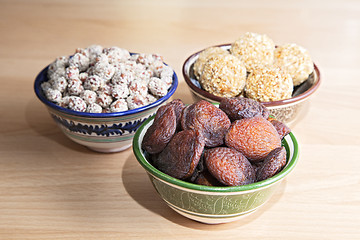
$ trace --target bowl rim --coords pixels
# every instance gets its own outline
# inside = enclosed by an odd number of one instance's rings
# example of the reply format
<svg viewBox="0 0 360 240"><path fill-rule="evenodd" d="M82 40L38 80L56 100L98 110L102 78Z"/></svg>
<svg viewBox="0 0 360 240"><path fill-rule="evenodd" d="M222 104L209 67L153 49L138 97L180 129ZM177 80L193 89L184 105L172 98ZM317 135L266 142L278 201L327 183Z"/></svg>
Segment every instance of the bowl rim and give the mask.
<svg viewBox="0 0 360 240"><path fill-rule="evenodd" d="M57 111L71 115L82 117L91 118L110 118L117 117L126 116L137 113L140 113L160 105L169 99L175 92L178 86L178 77L173 69L173 80L167 94L156 101L150 104L138 108L120 112L108 113L94 113L80 112L61 107L50 101L45 97L41 88L41 84L46 81L48 81L47 72L49 65L39 72L35 79L34 85L34 89L35 93L39 100L43 103L48 107Z"/></svg>
<svg viewBox="0 0 360 240"><path fill-rule="evenodd" d="M203 192L227 193L240 192L255 190L271 185L283 179L286 175L290 173L295 166L298 160L299 156L299 148L297 140L293 132L289 133L290 138L293 144L293 155L291 159L288 159L287 163L282 171L271 177L262 181L257 182L250 184L239 186L229 186L219 187L199 185L181 180L177 179L166 174L157 169L149 163L142 152L141 147L140 136L144 130L145 127L152 122L155 116L152 116L145 121L139 128L134 135L133 142L132 146L134 154L137 160L147 173L152 175L168 183L187 189ZM287 141L283 140L282 142L287 151L287 158L289 158L289 146Z"/></svg>
<svg viewBox="0 0 360 240"><path fill-rule="evenodd" d="M260 102L267 107L272 107L284 105L291 104L302 101L306 99L316 91L319 87L321 82L321 78L320 71L317 65L314 63L314 77L315 81L313 85L308 89L304 92L296 96L289 99L267 102ZM194 53L187 58L184 63L182 68L182 72L184 79L186 83L190 88L193 91L197 94L213 101L219 102L224 98L222 97L216 96L194 85L190 78L188 70L190 70L190 62L200 54L206 48ZM220 47L228 49L232 45L229 43L216 45L212 47Z"/></svg>

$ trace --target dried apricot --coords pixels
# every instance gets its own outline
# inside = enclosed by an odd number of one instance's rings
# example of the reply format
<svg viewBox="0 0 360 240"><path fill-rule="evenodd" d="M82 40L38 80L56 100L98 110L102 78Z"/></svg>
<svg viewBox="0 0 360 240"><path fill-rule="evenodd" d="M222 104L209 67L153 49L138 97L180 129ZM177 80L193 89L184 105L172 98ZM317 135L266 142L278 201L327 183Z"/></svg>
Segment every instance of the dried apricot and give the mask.
<svg viewBox="0 0 360 240"><path fill-rule="evenodd" d="M234 149L229 148L225 147L218 147L206 150L204 154L204 158L205 164L210 173L221 183L230 186L236 186L248 184L255 182L255 172L251 164L244 155Z"/></svg>
<svg viewBox="0 0 360 240"><path fill-rule="evenodd" d="M154 120L156 121L168 108L173 107L175 111L176 119L178 125L179 125L182 112L185 107L185 104L179 99L175 99L165 105L161 106L157 111Z"/></svg>
<svg viewBox="0 0 360 240"><path fill-rule="evenodd" d="M276 148L273 150L265 157L263 162L258 169L256 173L256 175L257 181L261 181L271 177L280 172L285 165L286 163L286 151L284 147L278 147L280 148Z"/></svg>
<svg viewBox="0 0 360 240"><path fill-rule="evenodd" d="M231 124L230 120L226 114L223 111L212 104L204 100L202 100L194 104L190 105L184 108L183 113L181 119L181 125L184 130L189 129L196 129L202 132L205 139L205 146L210 147L214 147L222 145L224 142L224 137Z"/></svg>
<svg viewBox="0 0 360 240"><path fill-rule="evenodd" d="M256 101L248 98L241 97L237 97L235 98L223 98L221 102L220 103L219 108L225 112L227 114L231 121L239 120L243 118L249 118L257 116L263 116L266 120L269 116L269 112L267 108L259 102Z"/></svg>
<svg viewBox="0 0 360 240"><path fill-rule="evenodd" d="M161 171L173 177L180 179L187 179L193 175L198 164L205 145L204 139L202 135L199 131L193 130L185 130L179 132L175 134L164 150L160 153L158 157L153 159L153 164Z"/></svg>
<svg viewBox="0 0 360 240"><path fill-rule="evenodd" d="M200 173L199 174L195 180L194 183L201 185L210 186L223 186L223 184L222 184L206 170Z"/></svg>
<svg viewBox="0 0 360 240"><path fill-rule="evenodd" d="M166 109L163 114L159 115L159 116L148 129L144 136L142 144L142 148L151 154L155 154L160 152L164 149L171 139L175 133L177 124L176 123L176 119L175 108L171 107Z"/></svg>
<svg viewBox="0 0 360 240"><path fill-rule="evenodd" d="M231 126L225 137L225 144L229 147L231 147L237 150L243 154L252 162L260 161L274 149L281 146L281 140L274 126L268 121L262 117L257 116L252 118L243 118L243 119L234 121Z"/></svg>
<svg viewBox="0 0 360 240"><path fill-rule="evenodd" d="M284 123L275 119L276 118L269 117L268 120L274 126L278 133L281 139L282 139L288 134L291 132L291 129Z"/></svg>

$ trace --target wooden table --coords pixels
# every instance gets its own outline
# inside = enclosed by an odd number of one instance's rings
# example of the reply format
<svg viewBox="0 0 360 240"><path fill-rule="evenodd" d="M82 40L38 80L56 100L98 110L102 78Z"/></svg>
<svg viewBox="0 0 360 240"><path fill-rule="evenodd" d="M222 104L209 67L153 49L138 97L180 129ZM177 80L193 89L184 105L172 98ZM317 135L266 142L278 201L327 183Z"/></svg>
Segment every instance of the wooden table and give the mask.
<svg viewBox="0 0 360 240"><path fill-rule="evenodd" d="M185 1L132 1L46 1L0 0L0 126L0 239L239 239L360 239L360 109L359 105L360 89L360 2L356 1ZM317 93L311 97L311 106L302 121L292 128L300 143L300 159L295 169L281 185L277 192L265 206L246 218L229 224L209 225L198 223L183 217L172 210L158 197L146 174L137 162L130 149L120 153L104 154L96 153L72 142L62 134L50 117L46 109L35 96L32 84L37 73L58 56L72 54L77 47L86 47L94 43L106 46L118 46L134 52L161 53L178 74L180 82L174 97L183 99L185 103L191 103L190 93L181 74L182 63L192 53L212 45L231 42L246 31L265 33L278 43L294 42L307 48L320 69L323 81Z"/></svg>

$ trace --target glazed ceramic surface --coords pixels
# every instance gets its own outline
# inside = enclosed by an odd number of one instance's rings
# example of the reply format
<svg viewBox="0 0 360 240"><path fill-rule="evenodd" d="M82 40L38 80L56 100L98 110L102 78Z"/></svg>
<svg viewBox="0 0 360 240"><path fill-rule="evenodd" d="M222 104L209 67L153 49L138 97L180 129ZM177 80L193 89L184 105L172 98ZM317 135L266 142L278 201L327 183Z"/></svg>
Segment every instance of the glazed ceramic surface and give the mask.
<svg viewBox="0 0 360 240"><path fill-rule="evenodd" d="M294 88L294 90L292 98L284 100L269 102L262 102L268 108L270 112L274 117L290 126L294 126L294 125L305 111L308 104L309 97L317 90L320 84L320 72L317 66L314 63L314 71L304 83ZM200 84L196 78L193 71L193 66L198 58L200 51L193 54L184 62L182 71L185 81L190 89L194 101L196 102L202 99L215 103L219 103L223 97L216 96L202 89ZM225 49L229 49L231 45L229 44L217 45Z"/></svg>
<svg viewBox="0 0 360 240"><path fill-rule="evenodd" d="M42 82L47 81L47 67L40 72L36 78L34 86L35 92L37 96L46 106L51 116L56 123L67 137L76 142L96 151L103 152L115 152L125 150L131 146L135 132L144 121L154 114L159 107L164 104L174 93L178 85L178 81L176 73L173 74L173 82L167 94L153 103L136 109L121 112L111 113L93 113L77 112L69 109L63 108L47 100L42 91L40 86Z"/></svg>
<svg viewBox="0 0 360 240"><path fill-rule="evenodd" d="M153 185L160 196L172 209L186 217L200 222L212 224L231 222L243 217L251 213L266 203L273 194L279 184L292 170L295 166L298 159L299 151L297 141L294 135L291 132L282 142L287 151L287 164L281 172L266 180L242 186L226 187L213 187L194 184L177 179L163 173L152 166L148 159L148 154L141 149L142 140L146 131L153 121L153 117L145 122L137 131L133 140L133 150L136 157L141 166L145 169Z"/></svg>

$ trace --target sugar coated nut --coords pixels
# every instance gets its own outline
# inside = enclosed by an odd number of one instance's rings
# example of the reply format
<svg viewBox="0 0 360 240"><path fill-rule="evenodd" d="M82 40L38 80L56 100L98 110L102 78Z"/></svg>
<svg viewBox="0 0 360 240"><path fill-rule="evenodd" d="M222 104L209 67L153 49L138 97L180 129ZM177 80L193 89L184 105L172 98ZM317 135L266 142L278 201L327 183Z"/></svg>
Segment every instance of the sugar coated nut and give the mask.
<svg viewBox="0 0 360 240"><path fill-rule="evenodd" d="M168 91L168 87L166 83L159 78L155 77L152 77L148 83L148 88L150 92L151 93L155 96L158 97L162 97L166 95Z"/></svg>
<svg viewBox="0 0 360 240"><path fill-rule="evenodd" d="M208 92L217 96L224 97L234 97L238 95L242 92L245 85L246 77L246 69L243 63L238 58L233 55L227 54L228 55L223 54L221 55L212 55L205 64L202 73L200 77L199 82L204 90Z"/></svg>
<svg viewBox="0 0 360 240"><path fill-rule="evenodd" d="M83 112L85 112L87 107L86 103L85 102L82 98L75 96L71 96L69 99L69 103L68 105L69 109L76 111Z"/></svg>
<svg viewBox="0 0 360 240"><path fill-rule="evenodd" d="M229 147L233 148L237 150L243 154L252 162L258 162L268 154L274 149L281 146L281 140L276 130L272 124L267 120L262 117L258 116L251 118L244 118L240 120L233 122L230 128L225 137L225 144Z"/></svg>
<svg viewBox="0 0 360 240"><path fill-rule="evenodd" d="M247 32L238 39L231 45L230 52L236 56L237 56L243 61L248 72L250 72L254 69L258 67L262 67L273 64L274 59L274 55L275 45L272 39L270 39L267 35L263 34L263 35L256 33Z"/></svg>
<svg viewBox="0 0 360 240"><path fill-rule="evenodd" d="M68 98L74 96L81 97L88 106L85 110L92 113L107 113L117 111L125 111L125 109L134 109L147 105L156 101L167 94L170 87L173 81L173 70L163 62L163 58L157 54L131 54L125 49L117 47L104 48L99 45L92 45L86 48L77 48L71 57L66 56L58 57L49 66L47 72L48 81L41 83L41 88L45 96L51 101L64 108L70 108ZM72 102L72 110L79 109L83 112L83 107L76 108ZM152 79L155 75L158 78Z"/></svg>
<svg viewBox="0 0 360 240"><path fill-rule="evenodd" d="M296 44L285 44L280 46L275 49L275 64L280 66L284 68L291 76L293 81L293 86L297 86L304 82L314 70L314 65L310 55L308 51L304 48Z"/></svg>
<svg viewBox="0 0 360 240"><path fill-rule="evenodd" d="M293 90L293 82L291 76L281 68L277 66L269 66L265 68L258 68L252 71L249 75L246 81L245 91L246 97L262 102L266 102L282 100L291 98Z"/></svg>

